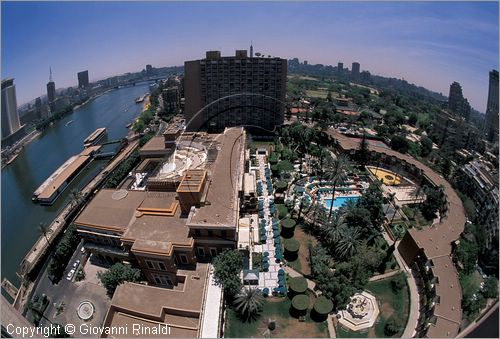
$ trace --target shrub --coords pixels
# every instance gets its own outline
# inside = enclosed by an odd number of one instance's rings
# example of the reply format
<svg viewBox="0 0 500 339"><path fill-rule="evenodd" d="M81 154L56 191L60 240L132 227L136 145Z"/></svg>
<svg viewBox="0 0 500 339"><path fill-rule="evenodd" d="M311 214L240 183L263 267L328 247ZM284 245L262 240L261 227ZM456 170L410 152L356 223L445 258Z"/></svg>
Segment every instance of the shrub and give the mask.
<svg viewBox="0 0 500 339"><path fill-rule="evenodd" d="M404 272L399 272L401 273L396 274L394 278L391 280L391 284L392 290L396 293L402 289L405 286L406 282L406 277Z"/></svg>
<svg viewBox="0 0 500 339"><path fill-rule="evenodd" d="M274 321L270 321L272 322L269 322L268 327L269 330L271 331L275 330L276 326L276 323Z"/></svg>
<svg viewBox="0 0 500 339"><path fill-rule="evenodd" d="M321 315L325 315L331 312L333 308L333 302L325 297L326 296L321 296L316 299L316 300L314 304L314 311Z"/></svg>
<svg viewBox="0 0 500 339"><path fill-rule="evenodd" d="M293 253L298 252L298 251L300 247L300 243L295 239L285 239L284 242L284 246L286 251Z"/></svg>
<svg viewBox="0 0 500 339"><path fill-rule="evenodd" d="M387 336L391 336L397 333L401 330L403 326L403 322L400 316L398 315L392 315L388 320L384 328L384 332Z"/></svg>
<svg viewBox="0 0 500 339"><path fill-rule="evenodd" d="M306 291L308 286L307 284L307 280L303 277L294 277L289 280L289 286L291 290L292 291L298 294L306 293L304 292Z"/></svg>
<svg viewBox="0 0 500 339"><path fill-rule="evenodd" d="M292 307L296 310L300 312L308 311L307 310L307 309L309 305L309 298L307 295L301 294L300 295L296 295L292 300Z"/></svg>

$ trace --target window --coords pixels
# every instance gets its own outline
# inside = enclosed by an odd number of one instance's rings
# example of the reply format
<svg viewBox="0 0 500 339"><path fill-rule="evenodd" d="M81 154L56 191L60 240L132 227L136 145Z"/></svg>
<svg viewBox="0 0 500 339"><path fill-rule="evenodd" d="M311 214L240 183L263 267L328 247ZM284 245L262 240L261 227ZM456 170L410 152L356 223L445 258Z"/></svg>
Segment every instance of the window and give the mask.
<svg viewBox="0 0 500 339"><path fill-rule="evenodd" d="M148 260L146 260L146 263L149 269L154 269L154 266L152 262Z"/></svg>
<svg viewBox="0 0 500 339"><path fill-rule="evenodd" d="M183 254L181 254L179 255L181 263L183 264L187 264L188 262L187 256Z"/></svg>
<svg viewBox="0 0 500 339"><path fill-rule="evenodd" d="M212 256L216 256L217 254L217 249L212 247L210 249L210 255Z"/></svg>
<svg viewBox="0 0 500 339"><path fill-rule="evenodd" d="M162 270L166 271L166 269L165 265L161 262L158 263L158 264L160 268L160 270Z"/></svg>
<svg viewBox="0 0 500 339"><path fill-rule="evenodd" d="M226 238L227 236L227 231L226 230L222 230L221 232L221 236L222 238Z"/></svg>
<svg viewBox="0 0 500 339"><path fill-rule="evenodd" d="M196 229L195 232L195 236L200 236L201 235L201 231L198 229Z"/></svg>
<svg viewBox="0 0 500 339"><path fill-rule="evenodd" d="M205 255L205 251L203 247L198 247L198 255L202 257L206 256Z"/></svg>

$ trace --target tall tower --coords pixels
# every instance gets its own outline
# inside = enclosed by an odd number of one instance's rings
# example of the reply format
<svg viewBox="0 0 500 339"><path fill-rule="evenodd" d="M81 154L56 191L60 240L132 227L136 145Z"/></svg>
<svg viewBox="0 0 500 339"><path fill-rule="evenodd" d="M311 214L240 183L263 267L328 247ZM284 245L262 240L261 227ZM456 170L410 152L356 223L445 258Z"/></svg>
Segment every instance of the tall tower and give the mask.
<svg viewBox="0 0 500 339"><path fill-rule="evenodd" d="M359 76L360 72L360 64L358 62L354 62L352 63L351 74L353 78L357 78Z"/></svg>
<svg viewBox="0 0 500 339"><path fill-rule="evenodd" d="M488 141L493 142L498 142L499 136L499 74L498 70L491 70L489 73L489 87L485 120L484 131L486 135Z"/></svg>
<svg viewBox="0 0 500 339"><path fill-rule="evenodd" d="M50 67L50 70L49 81L46 86L47 88L47 94L49 106L52 112L53 114L55 110L55 100L56 96L55 85L54 81L52 79L52 72Z"/></svg>
<svg viewBox="0 0 500 339"><path fill-rule="evenodd" d="M253 57L253 44L251 41L250 52L250 57Z"/></svg>
<svg viewBox="0 0 500 339"><path fill-rule="evenodd" d="M21 128L17 107L16 89L12 78L8 78L1 81L1 138L3 139L16 132Z"/></svg>

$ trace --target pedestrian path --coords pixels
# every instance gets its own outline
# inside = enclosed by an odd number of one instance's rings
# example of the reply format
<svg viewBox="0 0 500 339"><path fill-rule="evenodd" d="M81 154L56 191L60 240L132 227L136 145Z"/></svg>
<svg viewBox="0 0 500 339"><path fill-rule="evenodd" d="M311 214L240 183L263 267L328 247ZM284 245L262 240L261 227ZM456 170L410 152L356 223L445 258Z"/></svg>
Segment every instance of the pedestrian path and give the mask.
<svg viewBox="0 0 500 339"><path fill-rule="evenodd" d="M401 269L397 269L399 270L392 271L387 273L381 274L374 276L373 276L368 280L371 281L376 281L385 279L393 276L401 272Z"/></svg>
<svg viewBox="0 0 500 339"><path fill-rule="evenodd" d="M420 298L415 280L412 273L411 268L408 267L401 256L397 248L399 244L399 241L396 241L395 246L395 250L393 253L396 260L401 269L407 273L407 281L410 293L410 311L407 323L404 331L402 337L407 338L413 337L416 333L416 328L418 323L420 303ZM394 242L389 236L386 232L382 232L383 236L388 243L390 244Z"/></svg>
<svg viewBox="0 0 500 339"><path fill-rule="evenodd" d="M259 219L265 221L265 243L254 245L254 252L261 253L268 258L268 267L267 272L259 272L259 282L258 287L262 289L265 288L269 288L270 292L279 287L278 276L278 271L282 268L281 257L280 259L281 254L277 253L275 244L276 240L280 242L279 237L275 240L272 225L274 220L270 208L270 204L274 201L273 197L272 186L267 186L266 169L269 170L265 155L257 155L257 160L259 168L259 178L256 179L262 184L262 196L258 198L263 202L263 214L259 215Z"/></svg>

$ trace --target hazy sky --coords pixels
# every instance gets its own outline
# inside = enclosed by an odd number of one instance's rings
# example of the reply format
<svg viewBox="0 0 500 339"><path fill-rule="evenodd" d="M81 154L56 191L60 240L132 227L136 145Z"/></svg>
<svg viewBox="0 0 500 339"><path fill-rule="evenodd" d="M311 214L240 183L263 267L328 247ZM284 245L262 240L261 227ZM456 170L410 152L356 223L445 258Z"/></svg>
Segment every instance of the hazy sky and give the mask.
<svg viewBox="0 0 500 339"><path fill-rule="evenodd" d="M84 2L11 2L1 1L2 77L14 77L19 104L45 93L51 65L57 88L77 85L77 71L88 69L91 81L109 76L142 69L147 63L157 67L180 65L186 60L203 58L206 50L219 49L225 55L232 55L235 49L247 49L252 41L256 52L287 58L297 57L310 63L336 64L340 60L350 69L352 61L360 62L361 68L375 74L400 78L447 95L451 82L460 81L464 94L475 108L484 113L487 97L489 69L498 69L499 34L498 2L440 2L428 3L368 2L319 2L315 3L295 2L178 3L174 2L108 2L104 3Z"/></svg>

